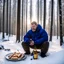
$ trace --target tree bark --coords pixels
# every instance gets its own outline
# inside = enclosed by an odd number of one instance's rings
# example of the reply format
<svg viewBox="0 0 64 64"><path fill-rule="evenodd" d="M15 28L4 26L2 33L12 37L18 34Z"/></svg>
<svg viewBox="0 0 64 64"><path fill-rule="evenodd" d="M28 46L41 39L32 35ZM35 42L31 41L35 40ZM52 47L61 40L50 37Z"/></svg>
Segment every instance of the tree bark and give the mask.
<svg viewBox="0 0 64 64"><path fill-rule="evenodd" d="M4 14L5 10L5 0L3 0L3 26L2 24L3 30L2 29L3 33L2 38L3 40L5 38L4 31L4 24L5 12Z"/></svg>
<svg viewBox="0 0 64 64"><path fill-rule="evenodd" d="M6 23L6 35L8 35L8 0L7 1L7 12L6 10L7 15L6 20L7 18Z"/></svg>
<svg viewBox="0 0 64 64"><path fill-rule="evenodd" d="M43 27L45 30L46 18L46 0L44 0L44 16L43 20L44 18L43 23Z"/></svg>
<svg viewBox="0 0 64 64"><path fill-rule="evenodd" d="M59 2L59 14L60 26L60 45L62 45L63 41L62 29L62 6L61 8L62 4L61 6L61 0L57 1Z"/></svg>
<svg viewBox="0 0 64 64"><path fill-rule="evenodd" d="M52 41L52 35L53 23L53 14L54 4L54 0L51 0L51 24L50 28L51 26L50 33L50 41Z"/></svg>
<svg viewBox="0 0 64 64"><path fill-rule="evenodd" d="M20 6L21 2L20 4L21 0L18 0L17 12L17 41L20 42Z"/></svg>

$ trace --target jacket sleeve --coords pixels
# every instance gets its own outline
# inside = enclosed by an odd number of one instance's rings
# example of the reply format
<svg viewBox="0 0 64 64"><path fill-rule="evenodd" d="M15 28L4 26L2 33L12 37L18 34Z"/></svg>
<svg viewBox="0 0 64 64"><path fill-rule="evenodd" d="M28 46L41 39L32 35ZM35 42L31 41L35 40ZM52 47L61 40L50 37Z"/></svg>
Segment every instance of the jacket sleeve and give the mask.
<svg viewBox="0 0 64 64"><path fill-rule="evenodd" d="M30 37L29 30L24 37L24 41L25 43L29 43L30 39Z"/></svg>
<svg viewBox="0 0 64 64"><path fill-rule="evenodd" d="M41 34L41 38L35 41L35 44L40 44L46 42L44 41L48 41L48 35L46 31L44 29Z"/></svg>

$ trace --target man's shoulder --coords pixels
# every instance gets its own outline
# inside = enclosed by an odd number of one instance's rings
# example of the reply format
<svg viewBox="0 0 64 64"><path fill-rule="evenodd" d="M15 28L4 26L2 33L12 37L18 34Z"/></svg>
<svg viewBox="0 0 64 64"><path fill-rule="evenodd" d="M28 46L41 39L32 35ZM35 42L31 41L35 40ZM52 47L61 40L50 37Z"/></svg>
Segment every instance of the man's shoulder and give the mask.
<svg viewBox="0 0 64 64"><path fill-rule="evenodd" d="M45 32L45 29L42 28L40 31L41 32Z"/></svg>
<svg viewBox="0 0 64 64"><path fill-rule="evenodd" d="M26 33L31 33L33 31L31 30L30 30Z"/></svg>

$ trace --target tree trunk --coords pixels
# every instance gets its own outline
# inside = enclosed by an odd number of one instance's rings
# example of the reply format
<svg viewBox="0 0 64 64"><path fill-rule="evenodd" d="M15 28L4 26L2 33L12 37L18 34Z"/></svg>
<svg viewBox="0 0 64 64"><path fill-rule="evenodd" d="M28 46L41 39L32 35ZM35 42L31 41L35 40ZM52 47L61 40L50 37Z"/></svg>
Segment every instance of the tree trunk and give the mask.
<svg viewBox="0 0 64 64"><path fill-rule="evenodd" d="M30 0L30 22L32 22L32 0Z"/></svg>
<svg viewBox="0 0 64 64"><path fill-rule="evenodd" d="M27 31L27 10L28 6L27 8L28 4L28 0L26 0L26 33Z"/></svg>
<svg viewBox="0 0 64 64"><path fill-rule="evenodd" d="M39 24L39 0L37 0L37 21Z"/></svg>
<svg viewBox="0 0 64 64"><path fill-rule="evenodd" d="M22 21L22 25L21 36L21 41L23 38L23 10L24 0L22 0L22 19L21 23Z"/></svg>
<svg viewBox="0 0 64 64"><path fill-rule="evenodd" d="M11 33L11 0L9 2L9 37Z"/></svg>
<svg viewBox="0 0 64 64"><path fill-rule="evenodd" d="M40 0L40 23L42 26L42 0Z"/></svg>
<svg viewBox="0 0 64 64"><path fill-rule="evenodd" d="M51 26L50 33L50 41L52 41L52 35L53 23L53 14L54 4L54 0L51 0L51 24L50 28Z"/></svg>
<svg viewBox="0 0 64 64"><path fill-rule="evenodd" d="M60 26L60 45L62 45L63 41L62 29L62 6L61 8L62 4L61 6L61 0L57 1L59 2L59 14Z"/></svg>
<svg viewBox="0 0 64 64"><path fill-rule="evenodd" d="M44 18L43 23L43 27L45 30L46 18L46 0L44 0L44 16L43 20Z"/></svg>
<svg viewBox="0 0 64 64"><path fill-rule="evenodd" d="M4 31L4 24L5 12L4 14L5 10L5 0L3 0L3 26L2 24L3 28L3 31L2 29L3 33L2 38L4 39L5 38Z"/></svg>
<svg viewBox="0 0 64 64"><path fill-rule="evenodd" d="M6 23L6 35L8 35L8 0L7 1L7 15L6 20L7 18Z"/></svg>
<svg viewBox="0 0 64 64"><path fill-rule="evenodd" d="M59 22L58 17L59 13L58 15L59 11L58 13L59 8L58 5L58 0L57 1L57 40L58 38L58 20Z"/></svg>
<svg viewBox="0 0 64 64"><path fill-rule="evenodd" d="M17 41L20 42L20 6L21 2L20 4L21 0L18 0L17 12Z"/></svg>

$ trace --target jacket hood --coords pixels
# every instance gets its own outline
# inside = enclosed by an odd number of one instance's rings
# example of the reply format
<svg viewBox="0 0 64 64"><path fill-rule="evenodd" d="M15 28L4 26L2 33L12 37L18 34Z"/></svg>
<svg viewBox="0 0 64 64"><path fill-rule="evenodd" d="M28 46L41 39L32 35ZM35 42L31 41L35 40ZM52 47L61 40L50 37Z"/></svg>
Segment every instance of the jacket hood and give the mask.
<svg viewBox="0 0 64 64"><path fill-rule="evenodd" d="M36 31L40 31L42 28L42 27L39 23L36 30Z"/></svg>
<svg viewBox="0 0 64 64"><path fill-rule="evenodd" d="M36 29L37 33L38 32L42 29L42 27L39 23ZM31 30L32 32L32 29Z"/></svg>

